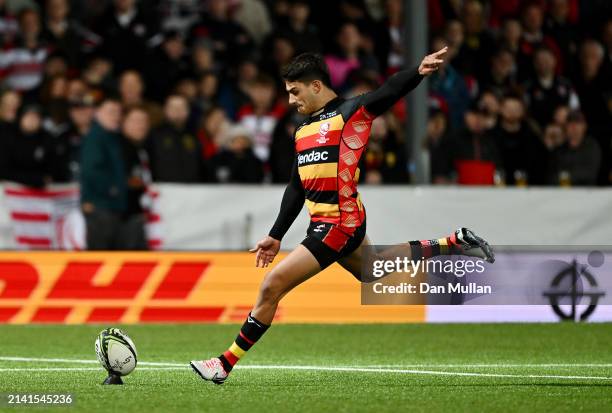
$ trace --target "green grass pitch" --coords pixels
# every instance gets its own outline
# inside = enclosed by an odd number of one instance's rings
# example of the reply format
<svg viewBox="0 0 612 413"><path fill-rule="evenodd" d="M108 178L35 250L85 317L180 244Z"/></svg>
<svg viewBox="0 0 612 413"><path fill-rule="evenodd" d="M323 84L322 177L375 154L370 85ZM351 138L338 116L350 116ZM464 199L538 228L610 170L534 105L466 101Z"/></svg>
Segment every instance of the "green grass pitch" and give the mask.
<svg viewBox="0 0 612 413"><path fill-rule="evenodd" d="M52 407L50 411L117 412L322 412L477 411L596 412L612 411L612 324L559 324L354 325L275 325L243 360L224 385L219 386L203 381L187 367L189 360L217 355L230 344L238 330L238 325L139 325L122 327L134 340L139 353L139 367L126 378L124 386L101 386L105 374L95 360L94 339L103 326L0 326L0 392L5 399L0 404L1 411L42 411L46 409L6 407L7 393L72 393L76 401L72 407ZM76 361L33 361L32 358L82 360ZM168 363L162 367L148 363ZM311 366L303 370L294 366Z"/></svg>

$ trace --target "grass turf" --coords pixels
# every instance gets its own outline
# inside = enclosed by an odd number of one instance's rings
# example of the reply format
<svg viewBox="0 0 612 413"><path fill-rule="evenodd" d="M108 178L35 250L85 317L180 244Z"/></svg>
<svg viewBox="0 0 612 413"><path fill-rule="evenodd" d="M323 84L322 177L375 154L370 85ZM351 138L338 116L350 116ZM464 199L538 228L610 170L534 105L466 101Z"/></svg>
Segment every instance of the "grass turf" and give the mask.
<svg viewBox="0 0 612 413"><path fill-rule="evenodd" d="M612 380L598 379L528 377L542 375L612 377L612 324L526 324L442 325L275 325L243 360L242 365L379 366L433 372L426 374L390 372L329 371L281 369L236 369L224 385L218 386L203 381L189 369L163 370L142 366L124 380L125 386L101 386L105 374L101 369L81 371L5 371L22 368L97 368L95 364L84 364L1 360L8 356L32 358L95 359L93 343L102 326L0 326L0 390L6 412L31 411L32 407L20 408L6 407L6 393L72 393L76 401L69 411L167 412L196 411L267 413L275 412L448 411L539 411L543 412L612 411ZM227 348L237 332L238 325L136 325L123 327L136 343L140 362L170 362L187 364L189 360L218 354ZM496 377L477 375L449 375L445 373L503 374L517 377ZM52 407L51 411L61 411L63 407Z"/></svg>

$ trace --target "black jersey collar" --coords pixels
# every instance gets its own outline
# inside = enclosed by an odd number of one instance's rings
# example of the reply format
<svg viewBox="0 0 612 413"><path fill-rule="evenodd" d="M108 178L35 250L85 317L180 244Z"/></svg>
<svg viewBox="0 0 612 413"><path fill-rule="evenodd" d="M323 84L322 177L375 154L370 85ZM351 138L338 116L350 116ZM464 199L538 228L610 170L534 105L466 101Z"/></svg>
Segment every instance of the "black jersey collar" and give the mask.
<svg viewBox="0 0 612 413"><path fill-rule="evenodd" d="M309 116L311 119L319 117L319 116L336 108L344 101L344 99L338 96L337 96L328 102L321 108L313 112L313 114Z"/></svg>

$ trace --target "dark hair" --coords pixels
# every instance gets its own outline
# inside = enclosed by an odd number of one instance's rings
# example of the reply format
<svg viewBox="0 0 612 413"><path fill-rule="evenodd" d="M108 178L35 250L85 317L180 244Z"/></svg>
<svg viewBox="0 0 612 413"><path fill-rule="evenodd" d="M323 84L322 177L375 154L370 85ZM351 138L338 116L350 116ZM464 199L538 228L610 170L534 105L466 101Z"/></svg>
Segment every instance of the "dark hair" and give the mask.
<svg viewBox="0 0 612 413"><path fill-rule="evenodd" d="M331 88L331 82L328 68L321 55L313 53L303 53L294 58L290 63L283 68L281 74L284 80L291 82L298 81L305 83L319 80L326 86Z"/></svg>

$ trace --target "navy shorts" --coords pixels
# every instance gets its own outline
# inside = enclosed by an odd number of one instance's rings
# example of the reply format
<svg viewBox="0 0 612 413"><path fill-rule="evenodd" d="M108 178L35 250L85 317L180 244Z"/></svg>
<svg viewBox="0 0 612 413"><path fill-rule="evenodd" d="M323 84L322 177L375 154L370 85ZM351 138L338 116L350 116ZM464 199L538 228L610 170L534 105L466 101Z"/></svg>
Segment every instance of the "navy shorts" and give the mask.
<svg viewBox="0 0 612 413"><path fill-rule="evenodd" d="M364 219L362 224L351 233L340 229L340 227L334 224L321 222L311 222L308 228L306 237L301 244L305 246L315 257L319 263L322 270L340 259L349 255L357 249L361 244L366 234L366 223Z"/></svg>

